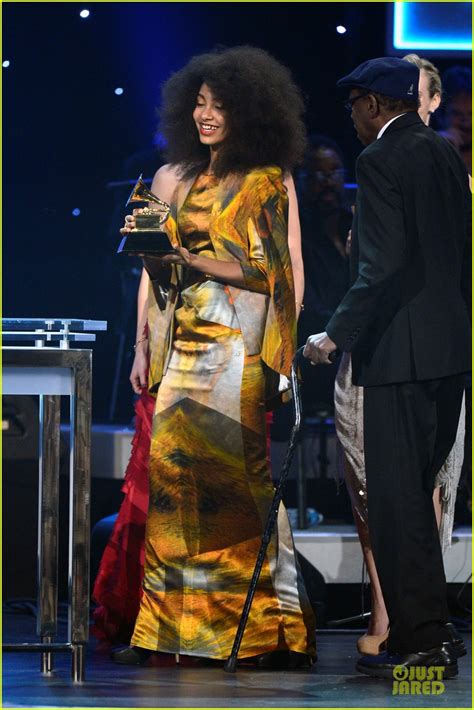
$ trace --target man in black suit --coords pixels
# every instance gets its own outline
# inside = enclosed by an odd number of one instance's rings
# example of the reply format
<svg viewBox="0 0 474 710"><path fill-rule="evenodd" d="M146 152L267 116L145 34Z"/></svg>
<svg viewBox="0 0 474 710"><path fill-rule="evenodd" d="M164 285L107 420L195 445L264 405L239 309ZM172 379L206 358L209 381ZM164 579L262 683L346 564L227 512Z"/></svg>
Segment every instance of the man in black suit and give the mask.
<svg viewBox="0 0 474 710"><path fill-rule="evenodd" d="M466 169L454 148L423 123L418 115L418 67L398 58L381 58L367 61L337 83L350 91L347 105L359 138L366 148L358 158L356 168L358 191L352 234L351 261L352 285L322 333L309 337L304 353L315 364L328 362L330 354L337 349L351 352L354 384L364 386L364 437L370 536L390 622L387 652L361 658L356 668L368 674L390 678L395 665L445 666L445 677L456 676L458 649L449 626L443 563L432 500L434 479L455 441L466 371L470 368L470 338L467 311L460 291L461 263L470 224L471 197Z"/></svg>

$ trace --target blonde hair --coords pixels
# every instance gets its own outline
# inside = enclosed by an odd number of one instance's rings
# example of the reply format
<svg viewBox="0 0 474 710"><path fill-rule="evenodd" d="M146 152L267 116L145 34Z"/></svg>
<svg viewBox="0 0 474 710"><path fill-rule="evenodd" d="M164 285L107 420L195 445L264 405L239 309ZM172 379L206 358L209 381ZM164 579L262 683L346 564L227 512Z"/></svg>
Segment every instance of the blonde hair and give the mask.
<svg viewBox="0 0 474 710"><path fill-rule="evenodd" d="M436 94L442 95L442 86L439 71L429 60L420 57L414 53L403 56L403 59L417 66L420 70L424 70L427 74L429 79L429 92L431 100Z"/></svg>

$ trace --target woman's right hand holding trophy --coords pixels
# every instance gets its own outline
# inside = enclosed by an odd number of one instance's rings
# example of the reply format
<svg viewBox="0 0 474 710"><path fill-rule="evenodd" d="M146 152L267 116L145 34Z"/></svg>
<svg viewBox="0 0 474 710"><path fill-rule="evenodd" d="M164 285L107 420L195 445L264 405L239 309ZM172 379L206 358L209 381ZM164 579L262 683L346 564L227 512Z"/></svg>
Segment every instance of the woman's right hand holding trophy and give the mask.
<svg viewBox="0 0 474 710"><path fill-rule="evenodd" d="M126 236L130 231L136 227L135 212L137 212L140 210L133 210L133 214L131 215L126 215L125 218L125 222L124 227L120 229L120 233L122 236Z"/></svg>

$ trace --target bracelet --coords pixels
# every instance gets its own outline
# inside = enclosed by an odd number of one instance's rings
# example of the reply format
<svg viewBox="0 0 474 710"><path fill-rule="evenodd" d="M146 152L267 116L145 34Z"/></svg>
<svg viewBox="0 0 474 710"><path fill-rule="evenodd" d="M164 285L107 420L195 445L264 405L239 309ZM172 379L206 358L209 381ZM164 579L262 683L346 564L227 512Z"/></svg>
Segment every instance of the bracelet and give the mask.
<svg viewBox="0 0 474 710"><path fill-rule="evenodd" d="M134 351L136 351L138 345L143 342L149 339L148 338L146 335L144 335L136 341L135 345L133 347Z"/></svg>

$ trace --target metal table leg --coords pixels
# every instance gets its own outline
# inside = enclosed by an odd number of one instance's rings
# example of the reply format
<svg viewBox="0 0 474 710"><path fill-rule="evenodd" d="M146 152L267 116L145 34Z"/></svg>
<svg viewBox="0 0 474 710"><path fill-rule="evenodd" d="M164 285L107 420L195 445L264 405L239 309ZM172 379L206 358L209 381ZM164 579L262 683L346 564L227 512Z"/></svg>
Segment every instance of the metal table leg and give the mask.
<svg viewBox="0 0 474 710"><path fill-rule="evenodd" d="M83 682L85 679L85 652L86 648L84 644L73 644L72 649L72 678L73 682Z"/></svg>
<svg viewBox="0 0 474 710"><path fill-rule="evenodd" d="M38 510L38 560L37 633L41 638L42 643L53 643L57 632L58 576L58 527L59 505L59 452L60 430L60 395L40 395L39 416L40 433L39 450L39 487ZM50 673L53 669L53 656L51 652L41 652L41 673Z"/></svg>
<svg viewBox="0 0 474 710"><path fill-rule="evenodd" d="M90 569L89 560L90 538L90 458L91 434L91 353L85 351L75 370L74 394L71 398L71 478L69 508L69 604L70 613L69 626L70 641L72 645L72 677L75 682L83 682L85 675L84 657L85 651L84 644L88 642L89 630L89 583Z"/></svg>

